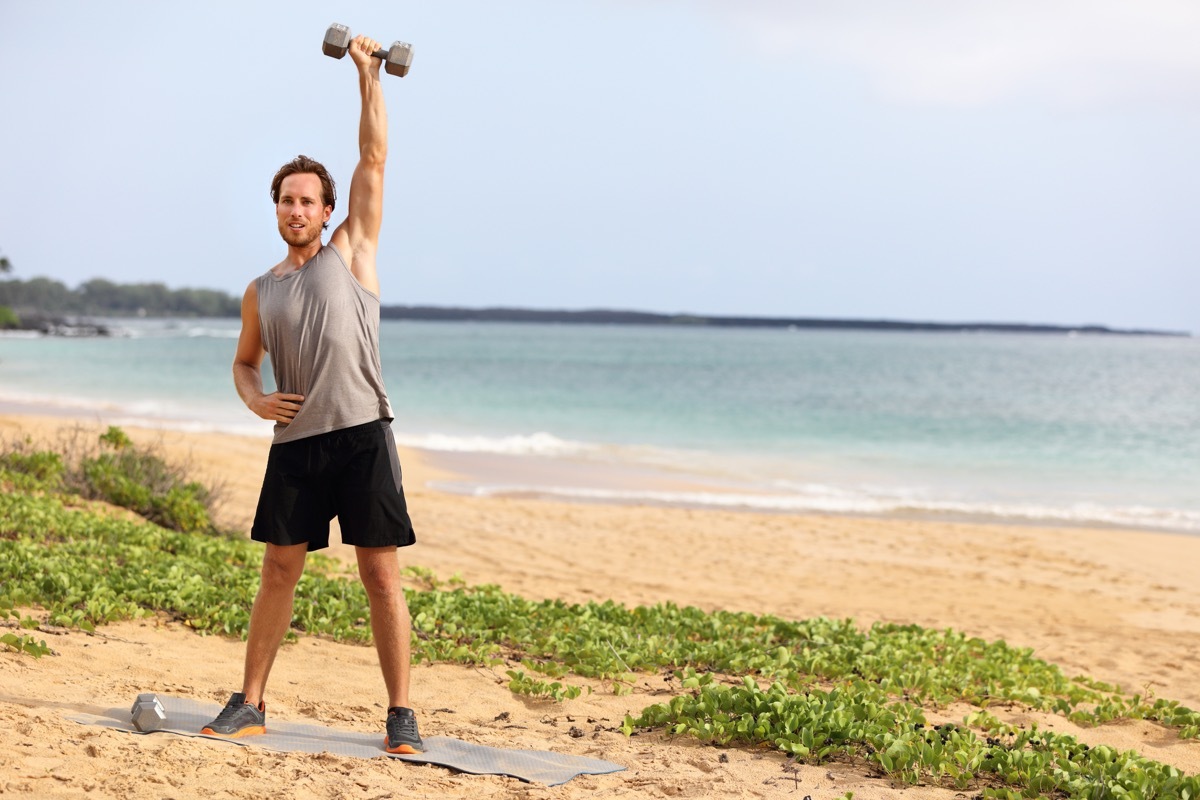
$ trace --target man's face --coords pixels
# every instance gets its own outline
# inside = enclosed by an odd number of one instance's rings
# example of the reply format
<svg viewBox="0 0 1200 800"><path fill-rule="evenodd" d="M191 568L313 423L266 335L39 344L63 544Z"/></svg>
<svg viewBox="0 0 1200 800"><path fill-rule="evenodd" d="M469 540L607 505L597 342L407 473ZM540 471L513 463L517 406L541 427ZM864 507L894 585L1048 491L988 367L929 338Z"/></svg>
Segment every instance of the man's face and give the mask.
<svg viewBox="0 0 1200 800"><path fill-rule="evenodd" d="M281 235L287 244L296 247L305 247L320 239L324 225L331 217L332 207L323 205L320 179L313 173L295 173L284 178L280 185L278 202L276 208L278 227Z"/></svg>

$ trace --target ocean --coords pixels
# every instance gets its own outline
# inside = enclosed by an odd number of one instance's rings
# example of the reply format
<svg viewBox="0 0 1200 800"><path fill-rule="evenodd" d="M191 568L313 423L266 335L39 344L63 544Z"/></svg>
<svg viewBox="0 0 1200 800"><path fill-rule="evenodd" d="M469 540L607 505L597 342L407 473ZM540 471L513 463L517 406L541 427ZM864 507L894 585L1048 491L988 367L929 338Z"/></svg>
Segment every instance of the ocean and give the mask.
<svg viewBox="0 0 1200 800"><path fill-rule="evenodd" d="M1114 336L384 321L380 345L398 442L427 451L433 462L460 474L439 488L473 494L508 494L785 512L860 514L1115 526L1200 533L1200 339ZM230 371L238 320L115 320L126 335L110 338L0 337L0 409L93 417L113 422L269 436L271 427L244 408L233 389Z"/></svg>

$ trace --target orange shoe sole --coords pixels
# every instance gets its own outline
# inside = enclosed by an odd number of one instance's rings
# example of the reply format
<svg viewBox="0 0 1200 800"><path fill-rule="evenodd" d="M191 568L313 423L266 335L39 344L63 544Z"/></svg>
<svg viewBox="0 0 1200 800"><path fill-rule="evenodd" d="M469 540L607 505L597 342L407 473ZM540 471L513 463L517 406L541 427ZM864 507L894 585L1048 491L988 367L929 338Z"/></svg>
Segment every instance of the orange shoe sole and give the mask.
<svg viewBox="0 0 1200 800"><path fill-rule="evenodd" d="M420 751L417 750L410 745L404 744L399 745L394 749L387 746L387 740L385 737L385 751L394 754L419 754Z"/></svg>
<svg viewBox="0 0 1200 800"><path fill-rule="evenodd" d="M265 726L249 726L231 734L222 734L214 731L210 728L206 727L201 730L202 734L217 736L223 738L240 738L253 735L265 734L266 730Z"/></svg>

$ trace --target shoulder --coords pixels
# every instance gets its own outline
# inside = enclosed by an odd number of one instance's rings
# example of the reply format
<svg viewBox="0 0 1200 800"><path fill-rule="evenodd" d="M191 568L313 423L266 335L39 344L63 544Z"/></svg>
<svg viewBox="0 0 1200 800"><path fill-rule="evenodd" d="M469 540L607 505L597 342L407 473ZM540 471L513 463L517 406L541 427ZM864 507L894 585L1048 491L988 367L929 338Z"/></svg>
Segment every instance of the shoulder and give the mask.
<svg viewBox="0 0 1200 800"><path fill-rule="evenodd" d="M326 249L332 250L347 269L353 270L354 251L351 245L350 238L345 229L345 222L334 230L326 247Z"/></svg>
<svg viewBox="0 0 1200 800"><path fill-rule="evenodd" d="M332 238L322 251L331 251L348 275L352 277L359 286L377 298L379 294L379 283L375 265L373 251L355 250L351 249L348 242L341 246Z"/></svg>
<svg viewBox="0 0 1200 800"><path fill-rule="evenodd" d="M352 259L352 253L349 248L345 243L340 244L333 238L322 248L322 254L325 258L334 260L349 271Z"/></svg>
<svg viewBox="0 0 1200 800"><path fill-rule="evenodd" d="M257 316L259 293L259 284L264 280L262 275L250 281L243 295L241 309L244 318L249 314Z"/></svg>

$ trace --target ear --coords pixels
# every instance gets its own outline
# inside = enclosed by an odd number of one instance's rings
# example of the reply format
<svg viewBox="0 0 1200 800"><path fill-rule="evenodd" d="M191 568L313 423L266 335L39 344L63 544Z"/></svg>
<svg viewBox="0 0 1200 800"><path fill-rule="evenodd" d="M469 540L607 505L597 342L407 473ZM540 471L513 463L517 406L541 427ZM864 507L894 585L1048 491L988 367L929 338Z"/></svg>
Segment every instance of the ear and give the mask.
<svg viewBox="0 0 1200 800"><path fill-rule="evenodd" d="M323 222L327 223L330 221L333 209L333 205L325 205L323 213Z"/></svg>

